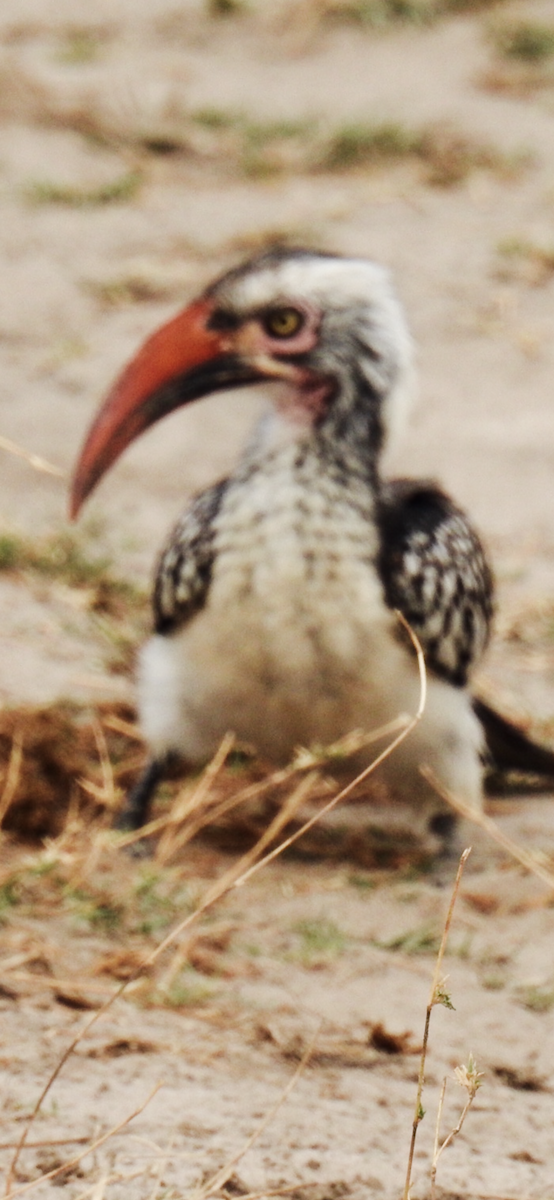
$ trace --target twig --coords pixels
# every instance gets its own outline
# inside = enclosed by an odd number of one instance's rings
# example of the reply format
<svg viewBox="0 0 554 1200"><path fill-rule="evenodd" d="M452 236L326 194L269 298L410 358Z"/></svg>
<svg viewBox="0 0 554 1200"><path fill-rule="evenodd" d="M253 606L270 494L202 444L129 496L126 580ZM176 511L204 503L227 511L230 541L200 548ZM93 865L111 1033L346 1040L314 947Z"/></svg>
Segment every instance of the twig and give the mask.
<svg viewBox="0 0 554 1200"><path fill-rule="evenodd" d="M235 1166L262 1134L270 1123L293 1089L306 1066L313 1051L320 1027L318 1026L293 1075L283 1090L279 1098L244 1144L215 1175L194 1194L191 1200L205 1200L223 1187L228 1180Z"/></svg>
<svg viewBox="0 0 554 1200"><path fill-rule="evenodd" d="M444 787L430 767L422 766L420 772L446 802L460 814L471 821L482 829L528 871L533 874L550 888L554 890L554 874L538 863L533 855L508 837L490 817L460 799Z"/></svg>
<svg viewBox="0 0 554 1200"><path fill-rule="evenodd" d="M444 1076L442 1084L437 1111L435 1130L431 1176L431 1184L432 1200L435 1200L433 1195L437 1160L439 1155L439 1142L440 1126L448 1077Z"/></svg>
<svg viewBox="0 0 554 1200"><path fill-rule="evenodd" d="M445 981L440 975L454 908L465 863L472 849L468 847L461 856L444 925L443 932L434 970L426 1013L414 1114L403 1200L409 1200L415 1144L419 1125L424 1115L422 1104L422 1097L425 1078L425 1064L432 1009L437 1003L452 1008L451 1000L445 990Z"/></svg>
<svg viewBox="0 0 554 1200"><path fill-rule="evenodd" d="M71 1170L81 1162L84 1157L93 1152L118 1133L136 1117L142 1113L162 1085L160 1081L141 1105L114 1127L90 1144L79 1154L72 1159L35 1179L13 1190L9 1190L11 1183L11 1175L8 1181L8 1185L5 1192L6 1200L12 1200L12 1198L23 1194L38 1184Z"/></svg>
<svg viewBox="0 0 554 1200"><path fill-rule="evenodd" d="M60 478L66 478L66 473L62 469L38 455L28 451L11 440L3 436L0 436L0 448L24 460L36 470L53 475Z"/></svg>

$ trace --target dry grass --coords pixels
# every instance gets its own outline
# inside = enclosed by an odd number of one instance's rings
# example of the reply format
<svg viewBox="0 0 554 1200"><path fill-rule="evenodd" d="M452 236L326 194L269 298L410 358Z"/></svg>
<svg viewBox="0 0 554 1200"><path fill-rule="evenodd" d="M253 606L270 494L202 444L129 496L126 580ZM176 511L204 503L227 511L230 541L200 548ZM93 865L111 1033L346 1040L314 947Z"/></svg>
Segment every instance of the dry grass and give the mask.
<svg viewBox="0 0 554 1200"><path fill-rule="evenodd" d="M528 158L515 150L511 155L455 128L433 123L422 128L374 120L334 126L322 119L262 120L252 114L216 108L190 111L182 86L169 80L161 88L151 89L128 85L122 94L91 88L59 91L31 76L15 59L4 65L4 89L0 70L0 93L10 106L5 115L53 127L70 129L120 152L126 168L113 181L86 188L53 179L29 181L26 197L35 203L68 205L77 207L132 202L143 183L147 183L152 156L176 154L235 176L261 177L291 173L367 171L397 163L410 162L419 168L423 182L433 186L456 187L476 171L488 171L510 179L527 165Z"/></svg>
<svg viewBox="0 0 554 1200"><path fill-rule="evenodd" d="M49 950L30 945L26 955L13 962L5 977L17 987L47 988L61 998L59 1002L90 1011L84 1026L59 1059L40 1096L11 1162L10 1181L31 1132L32 1125L65 1063L118 997L128 994L141 1004L202 1005L214 994L205 981L207 972L222 970L233 927L225 919L214 925L213 910L227 894L246 885L251 876L322 820L319 812L303 820L301 809L316 783L323 756L303 755L288 770L245 784L240 772L233 778L234 793L221 794L223 776L231 787L233 742L227 738L212 762L196 782L177 789L171 807L156 826L162 853L146 867L116 852L108 826L119 795L119 763L112 758L114 735L128 754L135 754L136 730L123 714L105 711L90 726L86 791L94 796L96 816L92 821L70 803L60 835L29 855L18 871L5 866L0 883L0 891L7 906L38 915L62 910L107 936L113 928L123 935L128 949L105 954L95 978L89 973L80 983L61 973L57 962L54 976L37 974L31 965ZM246 804L277 785L282 788L281 799L260 838L201 895L184 882L178 855L190 838L209 827L221 803ZM301 1063L277 1102L238 1151L194 1193L201 1200L222 1190L241 1157L258 1138L288 1094L312 1053L323 1054L323 1061L339 1061L361 1066L371 1064L373 1051L365 1050L354 1060L352 1048L326 1047L325 1038L320 1049L313 1041L283 1046L283 1057L301 1054ZM472 1062L457 1072L468 1096L459 1121L441 1142L437 1131L431 1174L433 1189L441 1151L460 1130L479 1083L479 1074ZM440 973L455 897L454 892L442 936L427 1014L425 1049L433 1005L450 1003ZM62 1178L94 1148L88 1141L77 1153L21 1187L8 1187L7 1196L13 1198L48 1178ZM9 796L25 768L25 744L22 736L12 742L3 789ZM389 733L385 754L410 732L405 720ZM120 1124L93 1140L97 1147L117 1134ZM413 1126L414 1139L421 1116L421 1090ZM325 807L330 811L341 799L341 794L330 796ZM121 1182L123 1172L115 1170L107 1178ZM298 821L291 835L284 836L292 820ZM334 757L353 747L334 747ZM554 879L542 872L539 876L554 887ZM198 963L204 975L195 978L194 963ZM518 856L533 871L537 865ZM144 1104L122 1122L131 1121ZM424 1059L419 1082L423 1088ZM400 1053L413 1052L408 1045Z"/></svg>

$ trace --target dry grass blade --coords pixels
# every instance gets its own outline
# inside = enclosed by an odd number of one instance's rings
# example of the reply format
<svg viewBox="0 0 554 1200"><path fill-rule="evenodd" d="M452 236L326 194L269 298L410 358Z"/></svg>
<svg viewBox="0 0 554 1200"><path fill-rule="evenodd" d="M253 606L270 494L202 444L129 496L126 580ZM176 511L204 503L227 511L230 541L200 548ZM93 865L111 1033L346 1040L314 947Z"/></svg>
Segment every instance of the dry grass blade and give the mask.
<svg viewBox="0 0 554 1200"><path fill-rule="evenodd" d="M278 1099L240 1150L235 1153L223 1168L214 1175L203 1187L193 1194L192 1200L206 1200L210 1196L219 1191L229 1179L234 1168L266 1129L293 1089L311 1057L319 1031L318 1027L303 1055L294 1074L288 1082Z"/></svg>
<svg viewBox="0 0 554 1200"><path fill-rule="evenodd" d="M405 1183L402 1200L410 1200L413 1161L418 1128L423 1116L422 1097L425 1078L426 1057L432 1009L437 1003L452 1007L444 988L444 983L440 974L454 909L464 868L471 849L467 848L461 856L444 924L442 937L434 968L428 1004L426 1010L424 1032L418 1077L418 1083Z"/></svg>
<svg viewBox="0 0 554 1200"><path fill-rule="evenodd" d="M66 1145L87 1144L90 1140L88 1136L85 1135L59 1139L41 1140L26 1143L26 1149L48 1148ZM18 1144L17 1142L4 1142L0 1144L0 1150L9 1149L15 1149Z"/></svg>
<svg viewBox="0 0 554 1200"><path fill-rule="evenodd" d="M447 803L458 813L471 821L483 830L513 858L550 888L554 890L554 874L539 864L534 856L507 836L489 816L473 808L445 789L432 770L427 767L420 767L421 772L441 797Z"/></svg>
<svg viewBox="0 0 554 1200"><path fill-rule="evenodd" d="M229 732L223 739L214 757L202 775L198 784L190 797L184 788L171 809L170 819L157 848L156 857L157 862L163 865L187 842L186 830L180 829L187 816L196 811L200 811L210 805L212 787L220 773L235 743L235 736Z"/></svg>
<svg viewBox="0 0 554 1200"><path fill-rule="evenodd" d="M9 761L2 792L0 799L0 828L2 825L3 821L16 793L19 781L22 761L23 743L23 732L19 729L14 733Z"/></svg>
<svg viewBox="0 0 554 1200"><path fill-rule="evenodd" d="M279 855L306 832L326 813L330 811L376 770L410 734L423 716L426 698L426 673L423 652L419 641L402 615L397 613L398 619L408 632L417 656L420 684L420 696L417 712L401 731L365 770L290 836L260 858L265 847L271 843L299 805L304 801L316 778L315 773L307 776L278 813L258 842L211 887L195 910L174 927L156 948L142 960L133 972L93 1014L63 1053L40 1094L23 1132L9 1168L5 1196L8 1196L16 1165L31 1128L46 1097L75 1048L118 997L156 961L172 943L210 908L234 888L242 886L252 875Z"/></svg>
<svg viewBox="0 0 554 1200"><path fill-rule="evenodd" d="M272 1189L264 1189L263 1191L243 1193L240 1200L265 1200L265 1197L280 1196L289 1194L293 1192L303 1191L315 1187L320 1188L321 1185L316 1181L307 1181L286 1185Z"/></svg>
<svg viewBox="0 0 554 1200"><path fill-rule="evenodd" d="M413 726L412 721L419 720L419 715L412 719L404 713L370 733L358 733L350 734L317 753L303 749L299 750L291 764L268 775L264 779L252 783L206 808L201 808L196 817L189 821L181 833L178 848L181 849L199 833L207 824L217 821L240 805L257 799L273 789L281 788L299 774L318 766L324 766L329 759L334 760L337 755L345 757L401 731L405 736ZM191 815L196 806L194 799L176 817L176 806L179 802L179 796L169 812L143 826L138 830L118 837L117 844L121 849L162 831ZM356 787L363 775L353 782L352 787ZM184 788L184 798L188 797L188 789ZM212 763L205 770L211 771ZM159 847L156 856L159 862ZM174 843L172 854L176 848Z"/></svg>
<svg viewBox="0 0 554 1200"><path fill-rule="evenodd" d="M115 782L113 769L109 755L104 731L99 720L96 717L93 721L93 732L102 773L102 784L98 785L84 779L79 780L80 786L111 813L117 806L119 799L119 794Z"/></svg>
<svg viewBox="0 0 554 1200"><path fill-rule="evenodd" d="M220 818L241 804L259 797L274 787L281 786L293 778L301 770L306 770L303 763L301 767L294 763L273 773L262 780L253 783L215 804L206 811L201 811L195 820L190 821L179 845L179 849L194 837L207 823ZM118 837L117 844L118 848L126 847L165 829L170 825L176 823L174 804L169 812L143 826L139 830ZM204 774L211 770L213 760L205 770ZM191 803L190 811L196 806ZM185 796L189 793L184 788ZM179 820L185 819L180 815ZM219 755L221 747L216 754Z"/></svg>
<svg viewBox="0 0 554 1200"><path fill-rule="evenodd" d="M35 470L65 479L67 475L62 469L46 460L40 456L29 451L4 436L0 436L0 448L15 456L23 459Z"/></svg>
<svg viewBox="0 0 554 1200"><path fill-rule="evenodd" d="M91 1143L79 1154L60 1166L55 1168L36 1179L32 1180L18 1188L11 1190L11 1175L8 1179L8 1184L4 1194L7 1200L12 1200L12 1198L21 1195L41 1183L65 1173L79 1164L84 1157L100 1148L107 1141L123 1129L134 1119L144 1111L162 1085L158 1083L142 1104L115 1126Z"/></svg>

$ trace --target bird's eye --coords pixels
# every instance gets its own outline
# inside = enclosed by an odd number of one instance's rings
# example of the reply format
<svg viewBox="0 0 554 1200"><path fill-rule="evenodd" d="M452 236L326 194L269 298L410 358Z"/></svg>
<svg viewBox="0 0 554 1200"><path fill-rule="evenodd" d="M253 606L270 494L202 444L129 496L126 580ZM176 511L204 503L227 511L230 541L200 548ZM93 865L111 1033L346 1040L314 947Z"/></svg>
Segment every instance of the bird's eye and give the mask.
<svg viewBox="0 0 554 1200"><path fill-rule="evenodd" d="M291 306L285 306L269 310L263 317L262 322L266 333L273 337L280 338L289 338L297 334L304 324L305 319L304 314Z"/></svg>

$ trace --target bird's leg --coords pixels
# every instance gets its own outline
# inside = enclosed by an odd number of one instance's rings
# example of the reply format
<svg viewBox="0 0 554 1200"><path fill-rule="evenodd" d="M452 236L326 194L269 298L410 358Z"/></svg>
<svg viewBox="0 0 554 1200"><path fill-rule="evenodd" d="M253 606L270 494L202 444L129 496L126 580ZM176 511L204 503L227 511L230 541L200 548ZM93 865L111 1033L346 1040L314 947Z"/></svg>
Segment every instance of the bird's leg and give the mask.
<svg viewBox="0 0 554 1200"><path fill-rule="evenodd" d="M458 822L457 816L454 812L444 809L434 813L429 820L428 825L428 830L439 838L441 844L440 849L440 857L445 859L453 857L457 852L457 841L456 837Z"/></svg>
<svg viewBox="0 0 554 1200"><path fill-rule="evenodd" d="M161 758L152 758L148 761L139 778L128 794L122 810L116 819L116 827L119 831L130 832L138 830L147 822L151 800L158 784L165 774L168 764L167 757Z"/></svg>

